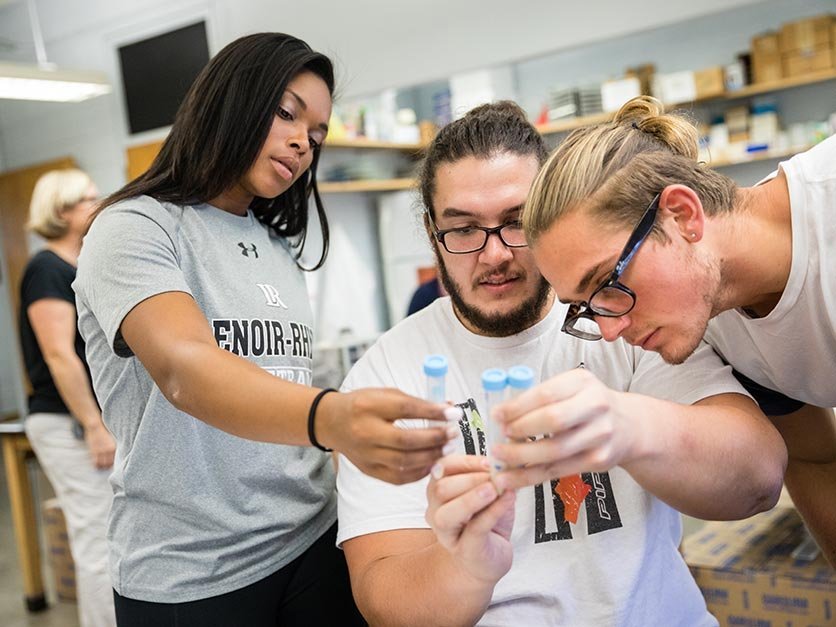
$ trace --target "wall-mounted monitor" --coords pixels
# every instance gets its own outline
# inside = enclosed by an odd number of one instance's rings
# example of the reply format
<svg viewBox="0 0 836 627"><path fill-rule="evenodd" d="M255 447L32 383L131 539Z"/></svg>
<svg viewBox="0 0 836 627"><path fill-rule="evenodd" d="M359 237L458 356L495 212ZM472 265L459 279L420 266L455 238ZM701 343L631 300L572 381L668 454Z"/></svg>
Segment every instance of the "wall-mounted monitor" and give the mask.
<svg viewBox="0 0 836 627"><path fill-rule="evenodd" d="M197 75L209 60L209 54L205 21L200 22L118 48L130 133L136 133L167 126L172 124L177 110L185 95Z"/></svg>

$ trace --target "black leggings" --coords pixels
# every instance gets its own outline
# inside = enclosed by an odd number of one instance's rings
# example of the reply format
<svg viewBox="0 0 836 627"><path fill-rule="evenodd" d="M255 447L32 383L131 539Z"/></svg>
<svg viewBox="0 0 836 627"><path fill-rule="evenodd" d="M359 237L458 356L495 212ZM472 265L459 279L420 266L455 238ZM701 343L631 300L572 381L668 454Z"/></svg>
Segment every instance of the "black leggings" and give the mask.
<svg viewBox="0 0 836 627"><path fill-rule="evenodd" d="M183 603L159 603L135 600L120 596L114 591L117 624L121 627L349 627L366 625L353 601L345 558L335 545L336 529L335 524L304 553L279 571L244 588L217 596Z"/></svg>

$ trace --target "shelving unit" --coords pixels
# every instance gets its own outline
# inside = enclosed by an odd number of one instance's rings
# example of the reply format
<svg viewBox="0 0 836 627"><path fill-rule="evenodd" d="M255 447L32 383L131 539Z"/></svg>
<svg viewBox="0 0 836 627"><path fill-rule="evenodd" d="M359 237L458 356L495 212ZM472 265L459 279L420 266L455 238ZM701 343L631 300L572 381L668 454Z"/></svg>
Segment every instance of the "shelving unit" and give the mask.
<svg viewBox="0 0 836 627"><path fill-rule="evenodd" d="M412 189L418 184L415 178L400 178L387 180L365 180L338 182L319 182L320 193L350 193L395 191ZM757 152L741 159L721 159L709 161L709 165L714 169L769 160L787 158L805 151L813 146L809 145L796 148L790 148L782 150L773 150Z"/></svg>
<svg viewBox="0 0 836 627"><path fill-rule="evenodd" d="M586 126L606 122L612 119L614 113L600 113L588 116L580 116L552 122L540 125L536 125L537 130L543 135L553 134L571 131Z"/></svg>
<svg viewBox="0 0 836 627"><path fill-rule="evenodd" d="M325 181L317 183L320 193L343 193L396 191L414 188L416 182L414 178L397 178L395 179L372 180L336 181Z"/></svg>
<svg viewBox="0 0 836 627"><path fill-rule="evenodd" d="M809 145L796 148L789 148L781 150L769 150L752 153L745 158L733 160L721 159L709 161L709 165L713 168L722 168L737 165L757 162L766 160L787 158L810 149L813 145Z"/></svg>
<svg viewBox="0 0 836 627"><path fill-rule="evenodd" d="M703 101L724 99L729 100L733 99L750 97L818 83L832 80L836 80L836 70L827 70L827 71L808 74L803 76L784 78L779 80L753 84L736 91L726 92L722 95L705 99Z"/></svg>
<svg viewBox="0 0 836 627"><path fill-rule="evenodd" d="M828 71L747 86L742 89L688 102L667 105L673 108L726 100L741 99L823 82L836 80L836 70ZM345 193L369 193L408 190L414 188L416 181L411 177L379 180L323 181L319 183L319 191L324 194ZM425 149L427 145L419 143L402 143L372 140L364 138L347 139L327 139L325 149L348 149L393 151L418 157ZM552 135L567 132L584 126L606 122L612 118L613 113L601 113L593 115L560 120L536 127L542 135ZM159 149L161 141L128 148L129 177L133 178L148 167ZM786 157L806 150L809 146L797 149L759 152L743 159L713 161L710 165L715 168L723 168L741 164Z"/></svg>
<svg viewBox="0 0 836 627"><path fill-rule="evenodd" d="M395 178L391 179L367 179L343 181L320 181L318 186L320 192L324 194L347 193L367 193L397 191L412 189L415 185L415 180L411 178ZM401 153L413 159L419 157L426 148L426 144L382 141L361 137L348 139L326 139L324 146L325 151L336 149L361 150L376 150Z"/></svg>
<svg viewBox="0 0 836 627"><path fill-rule="evenodd" d="M806 85L810 85L827 81L836 80L836 71L830 70L808 75L749 85L739 90L729 91L713 96L696 99L692 101L670 104L666 106L672 109L695 104L740 99L776 92ZM615 113L601 113L592 115L560 120L537 126L540 133L546 135L570 131L585 126L609 121Z"/></svg>
<svg viewBox="0 0 836 627"><path fill-rule="evenodd" d="M342 139L326 139L324 146L326 148L368 149L376 149L395 150L405 152L420 152L424 150L426 145L418 143L402 143L372 140L360 137L362 138Z"/></svg>

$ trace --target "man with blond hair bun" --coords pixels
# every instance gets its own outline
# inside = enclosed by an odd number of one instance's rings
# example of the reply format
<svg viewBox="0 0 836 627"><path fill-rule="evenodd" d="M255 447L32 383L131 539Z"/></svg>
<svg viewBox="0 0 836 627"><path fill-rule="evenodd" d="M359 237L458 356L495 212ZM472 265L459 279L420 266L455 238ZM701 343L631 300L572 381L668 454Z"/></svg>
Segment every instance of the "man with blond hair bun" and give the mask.
<svg viewBox="0 0 836 627"><path fill-rule="evenodd" d="M523 223L536 263L561 300L572 304L562 329L585 340L623 341L659 353L668 363L682 363L705 339L730 366L785 438L790 461L785 480L794 501L830 562L836 564L836 428L832 409L836 404L836 263L836 136L780 164L777 170L754 187L738 187L733 180L697 160L697 129L685 119L666 113L659 101L641 96L626 103L611 122L579 129L568 135L541 170L527 199Z"/></svg>

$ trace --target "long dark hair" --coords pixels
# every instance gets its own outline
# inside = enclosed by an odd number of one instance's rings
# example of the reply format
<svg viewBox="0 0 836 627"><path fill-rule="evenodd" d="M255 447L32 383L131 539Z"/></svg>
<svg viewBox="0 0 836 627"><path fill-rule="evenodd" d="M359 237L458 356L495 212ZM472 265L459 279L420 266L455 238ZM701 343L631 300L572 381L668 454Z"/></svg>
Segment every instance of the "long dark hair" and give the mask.
<svg viewBox="0 0 836 627"><path fill-rule="evenodd" d="M267 137L279 104L289 82L302 71L311 71L322 79L333 97L335 81L332 62L324 55L314 51L302 40L283 33L259 33L239 38L223 48L198 75L178 111L172 128L155 160L147 171L105 199L96 215L114 203L136 196L147 195L159 200L182 204L207 202L235 185L251 167ZM299 237L295 244L297 265L304 270L316 270L324 263L329 247L329 227L315 179L320 150L316 147L310 168L287 191L275 198L254 198L250 206L258 220L282 237ZM321 259L311 268L303 268L299 262L306 240L308 220L308 201L312 194L322 231L323 245Z"/></svg>

